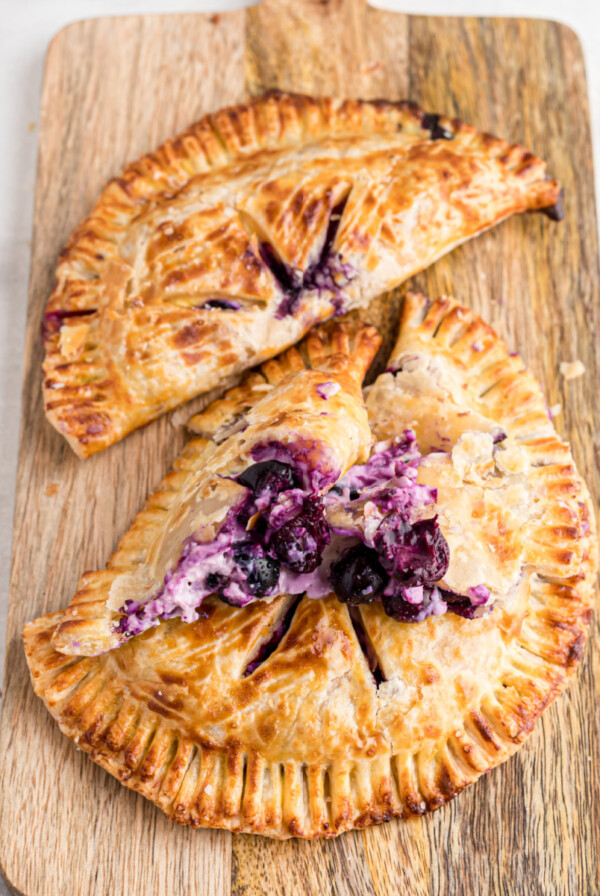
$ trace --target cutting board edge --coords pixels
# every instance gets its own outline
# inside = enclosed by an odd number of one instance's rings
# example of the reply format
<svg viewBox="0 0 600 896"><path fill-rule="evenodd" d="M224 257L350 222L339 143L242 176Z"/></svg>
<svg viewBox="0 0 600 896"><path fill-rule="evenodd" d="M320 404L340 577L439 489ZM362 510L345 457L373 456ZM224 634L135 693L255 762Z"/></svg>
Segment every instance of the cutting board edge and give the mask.
<svg viewBox="0 0 600 896"><path fill-rule="evenodd" d="M68 24L55 33L50 41L46 50L44 66L44 83L49 57L55 46L59 46L59 39L68 31L78 26L105 19L126 20L135 20L143 18L165 18L160 14L146 16L132 15L84 18ZM570 39L574 40L580 52L583 65L583 73L588 111L589 115L589 97L587 73L585 67L585 59L581 42L576 32L566 24L550 19L529 18L524 20L551 24L568 34ZM0 853L0 873L4 878L10 890L18 896L34 896L34 894L26 894L17 888L15 884L5 875L2 851ZM173 19L193 16L197 18L210 18L210 14L198 13L169 13L165 16ZM503 20L507 18L523 21L520 17L479 17L475 16L467 17L459 16L447 17L442 18L467 19ZM33 301L31 285L31 267L30 269L30 281L28 289L28 309ZM16 597L12 600L13 587L10 588L9 607L16 601ZM417 16L409 15L407 19L426 18L435 18L430 16ZM36 230L41 227L41 223L34 222L34 241ZM24 388L28 371L24 368L23 383ZM38 155L36 169L39 165L39 158L42 148L38 146ZM596 207L596 194L592 190L592 201ZM14 561L14 551L11 546L11 568ZM21 430L26 422L21 411ZM19 439L19 454L23 435L20 430ZM233 12L245 12L249 7ZM36 172L36 202L38 188ZM7 650L6 664L8 664L9 655ZM229 15L228 11L219 15ZM7 639L7 648L11 644Z"/></svg>

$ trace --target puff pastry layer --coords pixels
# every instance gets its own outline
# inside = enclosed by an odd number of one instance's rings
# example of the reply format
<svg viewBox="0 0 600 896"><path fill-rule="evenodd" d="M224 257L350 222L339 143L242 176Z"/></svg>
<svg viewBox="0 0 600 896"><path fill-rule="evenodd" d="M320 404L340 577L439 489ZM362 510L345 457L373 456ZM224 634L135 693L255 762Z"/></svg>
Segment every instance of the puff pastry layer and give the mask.
<svg viewBox="0 0 600 896"><path fill-rule="evenodd" d="M183 134L128 167L106 187L88 218L79 225L60 257L56 284L44 317L44 400L47 417L82 458L96 453L162 413L293 344L316 323L342 311L358 307L422 269L448 250L513 213L543 209L552 217L561 217L558 183L546 177L544 163L523 148L480 132L460 121L427 114L408 102L336 100L276 93L207 116Z"/></svg>
<svg viewBox="0 0 600 896"><path fill-rule="evenodd" d="M414 294L406 299L399 340L390 365L394 371L382 375L367 396L371 425L380 437L409 421L425 440L432 437L423 405L434 384L403 374L427 370L436 383L441 405L450 407L445 437L461 445L458 419L479 421L478 430L501 427L528 457L543 522L531 538L519 586L486 617L468 620L449 613L413 625L395 622L375 603L352 611L335 599L293 601L288 597L235 609L207 599L197 623L167 622L105 655L81 658L56 652L52 638L66 616L61 612L46 615L25 627L25 646L34 686L63 731L125 785L148 796L174 821L195 826L216 826L281 838L331 836L346 830L435 809L513 753L533 728L535 720L566 684L581 658L591 609L597 561L596 533L590 499L568 449L549 422L541 389L526 367L479 318L450 298L432 303ZM221 433L267 388L275 389L284 372L273 362L194 421L196 428ZM167 513L159 503L142 517L121 549L123 563L135 563L145 548L145 538ZM180 477L209 442L194 441L177 464ZM284 370L304 364L295 348L283 358Z"/></svg>

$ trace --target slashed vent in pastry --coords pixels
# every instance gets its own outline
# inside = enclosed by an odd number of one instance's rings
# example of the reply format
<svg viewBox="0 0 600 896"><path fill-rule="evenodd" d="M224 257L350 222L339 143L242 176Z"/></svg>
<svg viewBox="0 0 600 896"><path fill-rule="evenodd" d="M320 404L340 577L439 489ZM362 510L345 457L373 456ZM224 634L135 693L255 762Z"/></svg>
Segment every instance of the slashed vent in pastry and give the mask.
<svg viewBox="0 0 600 896"><path fill-rule="evenodd" d="M365 585L376 554L384 575L392 578L376 539L383 496L372 512L354 513L371 487L369 472L401 461L418 473L393 486L421 494L407 510L406 527L383 539L398 573L402 555L428 555L428 544L407 535L435 517L448 547L447 568L435 586L408 584L394 595L361 593L359 603L330 595L317 599L287 595L234 607L211 595L202 601L195 622L170 619L100 656L74 657L58 651L73 616L58 611L26 625L24 640L34 686L63 731L125 785L148 796L176 822L284 837L333 836L346 830L435 809L516 750L546 706L562 689L581 657L590 615L597 561L595 526L589 497L566 444L554 432L536 379L479 318L450 298L432 303L415 294L406 299L399 340L387 371L368 394L369 421L378 441L369 459L343 475L332 488L340 526L355 515L357 559L346 564L348 591ZM195 440L132 529L105 574L92 574L89 597L101 601L118 571L136 570L203 452L207 460L220 449L212 442ZM275 395L292 371L304 368L304 350L286 352L193 421L194 428L218 440L261 405L258 396Z"/></svg>
<svg viewBox="0 0 600 896"><path fill-rule="evenodd" d="M107 186L88 218L77 228L60 258L56 284L44 317L44 399L47 416L82 458L101 450L158 415L293 344L316 322L368 303L371 298L405 280L460 243L514 213L537 209L560 218L560 194L557 182L546 177L544 163L522 148L478 131L464 123L424 113L410 103L321 99L276 93L209 115L189 130L127 168Z"/></svg>

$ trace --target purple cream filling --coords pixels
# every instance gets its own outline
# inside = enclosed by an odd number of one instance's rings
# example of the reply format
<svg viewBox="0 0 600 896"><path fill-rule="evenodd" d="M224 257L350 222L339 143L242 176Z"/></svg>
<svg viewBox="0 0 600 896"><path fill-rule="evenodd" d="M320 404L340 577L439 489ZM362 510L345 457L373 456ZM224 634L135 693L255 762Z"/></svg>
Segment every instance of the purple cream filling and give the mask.
<svg viewBox="0 0 600 896"><path fill-rule="evenodd" d="M397 440L377 444L367 464L353 466L341 479L332 462L310 463L315 443L299 441L290 446L276 441L256 447L251 454L255 463L235 478L248 492L228 513L215 539L207 543L190 540L159 590L147 602L127 601L122 608L118 630L126 637L139 634L162 620L178 616L188 623L197 619L197 610L207 595L216 594L231 605L242 606L259 599L287 594L321 598L334 591L340 600L353 605L380 599L387 614L404 621L417 621L449 610L469 618L481 614L491 595L483 584L471 589L467 595L454 595L436 586L448 569L449 549L435 517L423 515L438 497L435 489L416 483L417 467L421 459L413 432L407 431Z"/></svg>
<svg viewBox="0 0 600 896"><path fill-rule="evenodd" d="M316 390L319 396L324 400L328 400L340 391L341 387L338 383L332 381L317 385Z"/></svg>
<svg viewBox="0 0 600 896"><path fill-rule="evenodd" d="M331 299L336 314L343 314L347 303L347 296L343 289L359 274L354 266L343 260L339 252L334 252L333 247L347 200L346 196L340 203L332 209L324 242L318 259L304 271L293 268L284 262L276 253L271 245L265 241L260 244L259 253L262 261L275 277L284 296L276 312L276 317L280 319L294 313L303 296L310 292L317 292L320 298L325 293Z"/></svg>

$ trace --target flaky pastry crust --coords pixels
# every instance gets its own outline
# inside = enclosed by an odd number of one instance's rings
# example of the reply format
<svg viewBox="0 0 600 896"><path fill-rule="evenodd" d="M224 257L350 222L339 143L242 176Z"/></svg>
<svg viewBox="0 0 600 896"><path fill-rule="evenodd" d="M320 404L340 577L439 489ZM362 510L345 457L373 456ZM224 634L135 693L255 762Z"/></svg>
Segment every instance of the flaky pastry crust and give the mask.
<svg viewBox="0 0 600 896"><path fill-rule="evenodd" d="M542 392L528 370L474 313L445 297L433 303L415 294L406 299L399 341L390 366L399 370L410 356L424 356L443 381L467 386L456 394L457 413L487 415L530 454L546 521L536 534L522 581L511 597L482 618L467 620L449 613L414 625L387 618L379 604L361 605L354 621L345 605L333 598L295 603L287 597L238 609L211 599L202 605L201 619L189 625L171 620L104 656L76 658L57 652L51 641L65 614L55 612L28 624L23 635L34 686L63 731L125 785L148 796L174 821L195 826L214 826L283 838L333 836L343 831L435 809L513 753L531 731L536 719L567 683L581 658L590 616L597 562L596 532L589 496L566 444L560 440L546 414ZM403 420L402 400L420 385L388 372L378 379L368 396L371 425L381 438ZM195 423L217 432L247 406L259 377L279 379L273 367L256 375L247 390L235 390ZM275 650L247 675L248 664L289 614L288 628ZM149 520L133 531L126 548L132 560L142 551ZM360 643L367 639L384 679L377 686ZM427 436L427 425L412 407L412 421ZM472 339L485 339L487 355L469 346ZM287 354L283 366L298 364L297 354Z"/></svg>
<svg viewBox="0 0 600 896"><path fill-rule="evenodd" d="M560 192L557 182L546 177L544 163L521 147L479 132L459 120L426 114L409 102L334 100L274 92L239 106L219 110L133 164L108 184L88 218L81 223L60 256L56 284L44 315L44 400L47 417L81 457L93 455L155 417L296 342L311 326L337 313L366 305L371 298L407 279L453 247L513 213L543 209L552 217L560 217Z"/></svg>

